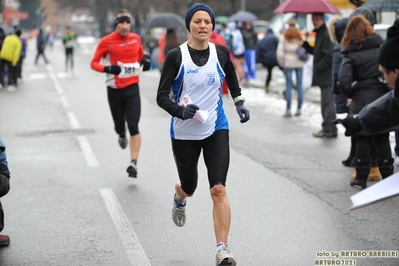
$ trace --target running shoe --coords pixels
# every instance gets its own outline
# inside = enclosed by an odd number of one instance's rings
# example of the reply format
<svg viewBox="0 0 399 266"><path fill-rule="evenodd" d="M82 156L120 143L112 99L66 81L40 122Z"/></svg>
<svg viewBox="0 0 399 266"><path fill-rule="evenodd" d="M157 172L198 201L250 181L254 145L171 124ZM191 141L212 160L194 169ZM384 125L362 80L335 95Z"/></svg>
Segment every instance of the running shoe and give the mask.
<svg viewBox="0 0 399 266"><path fill-rule="evenodd" d="M126 148L128 143L128 139L127 139L126 135L123 137L119 136L118 141L119 144L122 149L125 149Z"/></svg>
<svg viewBox="0 0 399 266"><path fill-rule="evenodd" d="M127 169L128 170L126 170L129 175L129 177L137 178L137 168L136 164L132 163L131 163Z"/></svg>
<svg viewBox="0 0 399 266"><path fill-rule="evenodd" d="M175 198L174 197L174 201L172 211L172 218L175 225L179 227L183 227L186 221L186 216L185 211L186 203L184 203L184 205L179 204Z"/></svg>
<svg viewBox="0 0 399 266"><path fill-rule="evenodd" d="M216 254L216 258L215 263L216 261L216 266L236 266L236 262L230 250L227 245L223 245Z"/></svg>

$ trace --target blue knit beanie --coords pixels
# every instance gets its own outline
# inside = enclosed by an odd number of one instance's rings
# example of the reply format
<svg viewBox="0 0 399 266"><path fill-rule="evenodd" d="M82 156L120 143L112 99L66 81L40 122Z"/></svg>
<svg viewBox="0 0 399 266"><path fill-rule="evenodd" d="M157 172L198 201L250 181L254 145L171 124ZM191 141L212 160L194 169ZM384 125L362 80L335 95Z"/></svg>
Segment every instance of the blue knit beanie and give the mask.
<svg viewBox="0 0 399 266"><path fill-rule="evenodd" d="M187 10L186 16L185 20L186 28L190 31L189 27L191 19L194 13L200 10L204 10L204 11L208 12L211 18L212 24L212 30L214 30L215 26L215 17L213 12L211 8L207 5L200 3L195 3L194 5Z"/></svg>

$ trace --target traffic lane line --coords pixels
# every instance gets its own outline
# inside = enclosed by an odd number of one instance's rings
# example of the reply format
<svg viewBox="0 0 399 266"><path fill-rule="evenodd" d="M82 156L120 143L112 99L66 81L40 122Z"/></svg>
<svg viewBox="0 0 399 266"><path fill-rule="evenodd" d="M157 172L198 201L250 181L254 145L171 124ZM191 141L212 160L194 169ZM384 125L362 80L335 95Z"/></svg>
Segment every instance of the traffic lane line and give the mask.
<svg viewBox="0 0 399 266"><path fill-rule="evenodd" d="M126 253L132 265L143 266L152 266L144 251L136 235L120 205L112 189L107 188L105 189L100 189L100 192L103 198L112 219L115 225L119 235L125 247Z"/></svg>

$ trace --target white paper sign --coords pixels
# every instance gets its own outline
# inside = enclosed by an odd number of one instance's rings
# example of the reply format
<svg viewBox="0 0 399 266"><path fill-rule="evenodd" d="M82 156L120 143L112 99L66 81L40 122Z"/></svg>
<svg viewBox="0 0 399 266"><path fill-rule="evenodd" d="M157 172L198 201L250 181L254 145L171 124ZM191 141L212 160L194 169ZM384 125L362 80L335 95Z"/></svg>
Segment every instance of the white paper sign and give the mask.
<svg viewBox="0 0 399 266"><path fill-rule="evenodd" d="M202 123L205 123L209 116L209 114L207 111L203 110L197 110L196 114L194 115L194 119L195 118ZM181 99L179 103L179 105L185 107L189 104L191 104L193 103L191 99L188 94L185 94Z"/></svg>
<svg viewBox="0 0 399 266"><path fill-rule="evenodd" d="M380 200L388 198L394 196L399 195L399 172L398 172L382 180L371 186L352 196L350 198L353 204L351 209L362 207Z"/></svg>

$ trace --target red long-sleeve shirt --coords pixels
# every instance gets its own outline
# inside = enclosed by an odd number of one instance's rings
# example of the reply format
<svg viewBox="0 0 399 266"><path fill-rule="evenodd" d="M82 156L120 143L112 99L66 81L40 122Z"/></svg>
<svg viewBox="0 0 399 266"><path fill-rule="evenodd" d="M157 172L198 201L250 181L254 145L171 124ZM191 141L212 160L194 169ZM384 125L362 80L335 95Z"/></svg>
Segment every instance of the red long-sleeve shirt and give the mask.
<svg viewBox="0 0 399 266"><path fill-rule="evenodd" d="M111 65L121 65L122 71L120 75L107 74L106 81L106 85L118 89L122 89L128 86L139 82L139 76L138 74L141 60L144 55L144 51L142 45L141 38L138 34L130 33L126 36L123 36L116 31L103 37L99 42L91 62L91 68L96 71L104 73L104 67Z"/></svg>

